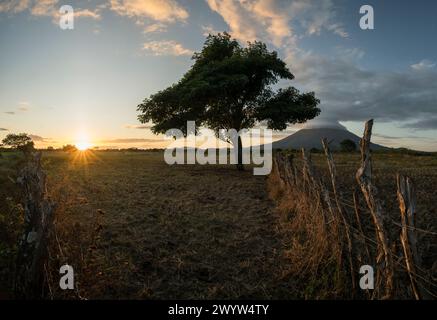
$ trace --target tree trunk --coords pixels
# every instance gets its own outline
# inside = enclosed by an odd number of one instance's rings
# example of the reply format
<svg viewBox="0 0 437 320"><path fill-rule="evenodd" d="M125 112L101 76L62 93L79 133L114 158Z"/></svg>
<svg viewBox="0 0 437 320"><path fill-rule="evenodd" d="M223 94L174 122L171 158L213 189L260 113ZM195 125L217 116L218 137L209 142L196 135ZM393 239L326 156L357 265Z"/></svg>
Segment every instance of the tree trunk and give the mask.
<svg viewBox="0 0 437 320"><path fill-rule="evenodd" d="M243 152L242 143L240 135L238 135L237 150L237 163L236 165L238 170L240 171L244 171L243 158Z"/></svg>

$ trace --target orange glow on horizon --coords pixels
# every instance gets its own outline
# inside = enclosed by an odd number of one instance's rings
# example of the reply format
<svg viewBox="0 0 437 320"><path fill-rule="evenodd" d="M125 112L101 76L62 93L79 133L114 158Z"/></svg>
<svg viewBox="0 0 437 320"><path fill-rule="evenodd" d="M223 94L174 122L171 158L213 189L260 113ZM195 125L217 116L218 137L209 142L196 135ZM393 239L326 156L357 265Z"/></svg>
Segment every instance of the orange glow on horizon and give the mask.
<svg viewBox="0 0 437 320"><path fill-rule="evenodd" d="M76 148L80 151L85 151L91 147L91 144L87 142L83 141L81 141L76 143L75 144Z"/></svg>
<svg viewBox="0 0 437 320"><path fill-rule="evenodd" d="M76 141L74 144L79 151L85 151L92 147L92 145L90 142L89 135L88 137L87 131L82 129L82 130L79 131L76 137Z"/></svg>

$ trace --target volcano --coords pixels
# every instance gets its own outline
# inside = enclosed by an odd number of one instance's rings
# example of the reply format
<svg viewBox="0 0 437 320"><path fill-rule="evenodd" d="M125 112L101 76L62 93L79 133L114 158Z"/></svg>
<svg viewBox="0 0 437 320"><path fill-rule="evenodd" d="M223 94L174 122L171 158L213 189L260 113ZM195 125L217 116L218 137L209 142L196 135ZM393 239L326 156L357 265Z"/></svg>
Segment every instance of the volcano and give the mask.
<svg viewBox="0 0 437 320"><path fill-rule="evenodd" d="M302 129L291 135L275 142L273 142L272 147L274 149L299 149L304 148L308 150L315 148L321 150L322 147L321 138L327 138L331 150L339 150L341 142L347 139L351 140L356 143L358 149L361 138L344 128L332 128L328 127L324 128L317 127L319 128L308 128ZM384 150L390 148L377 144L371 143L370 148L373 150Z"/></svg>

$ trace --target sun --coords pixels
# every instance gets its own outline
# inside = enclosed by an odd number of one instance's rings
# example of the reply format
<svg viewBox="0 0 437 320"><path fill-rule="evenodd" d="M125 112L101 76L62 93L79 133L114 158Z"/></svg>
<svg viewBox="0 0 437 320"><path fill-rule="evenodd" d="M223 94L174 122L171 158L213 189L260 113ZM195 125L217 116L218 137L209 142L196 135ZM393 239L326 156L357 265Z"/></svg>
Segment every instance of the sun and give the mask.
<svg viewBox="0 0 437 320"><path fill-rule="evenodd" d="M82 129L77 132L75 139L74 138L76 148L80 151L85 151L91 148L92 146L92 144L90 142L89 136L86 130Z"/></svg>
<svg viewBox="0 0 437 320"><path fill-rule="evenodd" d="M88 142L84 141L80 141L80 142L75 143L76 148L80 151L85 151L91 147L91 144Z"/></svg>

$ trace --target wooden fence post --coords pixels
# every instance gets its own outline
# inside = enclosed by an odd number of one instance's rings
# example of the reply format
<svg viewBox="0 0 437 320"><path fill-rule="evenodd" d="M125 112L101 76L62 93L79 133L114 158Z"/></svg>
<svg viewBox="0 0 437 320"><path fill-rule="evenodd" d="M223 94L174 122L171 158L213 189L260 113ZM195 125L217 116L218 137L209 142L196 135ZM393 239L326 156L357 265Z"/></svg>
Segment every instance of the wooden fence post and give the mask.
<svg viewBox="0 0 437 320"><path fill-rule="evenodd" d="M397 193L401 215L401 219L402 229L400 237L401 243L403 248L406 267L409 276L414 297L418 300L427 297L426 291L421 287L416 278L417 267L421 267L421 258L419 255L417 248L417 235L415 230L416 224L416 198L414 186L411 179L398 174L397 177Z"/></svg>
<svg viewBox="0 0 437 320"><path fill-rule="evenodd" d="M348 258L351 275L352 287L355 292L355 274L352 255L353 255L352 240L351 238L349 225L347 220L345 216L345 212L340 202L340 201L337 189L336 176L336 172L335 163L326 138L323 138L322 141L323 148L326 156L331 180L332 187L339 215L343 223L347 242L348 254Z"/></svg>
<svg viewBox="0 0 437 320"><path fill-rule="evenodd" d="M390 250L388 237L384 225L385 214L380 201L377 197L377 189L372 183L372 171L370 145L371 134L372 134L373 119L366 122L364 134L360 142L361 156L361 165L356 174L356 178L358 183L365 198L368 207L369 207L376 230L379 245L379 249L384 257L385 267L384 265L385 285L385 298L392 298L394 286L393 284L394 272L392 255Z"/></svg>
<svg viewBox="0 0 437 320"><path fill-rule="evenodd" d="M22 170L17 181L22 186L23 192L24 220L24 233L20 241L17 258L17 263L14 288L17 298L26 299L35 299L42 298L43 293L44 273L44 265L46 261L48 252L48 237L53 225L54 206L52 202L48 199L46 189L46 175L43 171L41 165L41 151L30 155L30 156L25 166Z"/></svg>
<svg viewBox="0 0 437 320"><path fill-rule="evenodd" d="M353 190L353 200L355 217L357 222L357 226L359 231L359 236L364 248L366 254L367 262L368 264L370 261L370 251L369 251L366 239L362 226L360 215L359 200L358 201L357 189Z"/></svg>

